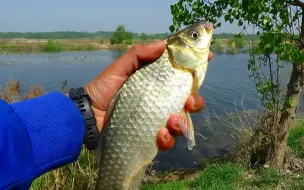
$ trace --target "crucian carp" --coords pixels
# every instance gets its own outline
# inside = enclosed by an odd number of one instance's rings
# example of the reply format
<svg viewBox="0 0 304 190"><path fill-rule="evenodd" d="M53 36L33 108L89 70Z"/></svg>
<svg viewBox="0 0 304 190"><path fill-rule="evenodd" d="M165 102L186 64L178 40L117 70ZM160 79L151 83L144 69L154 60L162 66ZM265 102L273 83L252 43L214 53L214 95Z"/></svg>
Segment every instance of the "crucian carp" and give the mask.
<svg viewBox="0 0 304 190"><path fill-rule="evenodd" d="M176 33L170 36L165 40L166 46L166 50L157 61L141 68L131 75L114 96L109 106L107 113L106 124L103 130L103 137L99 149L100 153L99 172L96 188L98 190L123 190L138 189L147 167L159 152L156 144L157 134L160 128L166 127L167 121L171 114L179 114L183 118L185 125L181 127L183 133L187 139L188 147L190 151L195 145L195 133L190 115L184 108L187 99L192 93L196 93L201 86L204 80L207 71L209 50L213 32L213 27L212 23L200 20Z"/></svg>

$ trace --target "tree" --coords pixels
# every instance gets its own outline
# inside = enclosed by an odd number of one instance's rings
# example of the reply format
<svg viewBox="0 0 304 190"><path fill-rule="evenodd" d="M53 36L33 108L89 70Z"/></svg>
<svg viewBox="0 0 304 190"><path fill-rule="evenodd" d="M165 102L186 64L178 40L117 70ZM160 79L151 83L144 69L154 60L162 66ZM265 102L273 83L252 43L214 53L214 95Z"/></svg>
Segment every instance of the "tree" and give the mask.
<svg viewBox="0 0 304 190"><path fill-rule="evenodd" d="M259 166L267 163L267 164L278 167L282 167L284 160L286 150L288 134L297 109L298 100L303 87L303 77L304 71L303 67L304 59L303 53L304 47L304 3L300 0L219 0L215 1L203 0L179 0L179 2L171 6L171 12L173 16L173 25L169 27L171 31L178 29L182 24L188 25L201 18L214 23L215 28L221 26L221 19L223 16L225 22L236 23L242 30L237 36L241 36L247 31L248 27L255 29L260 38L259 42L251 40L249 44L250 48L250 58L248 61L248 68L251 72L250 76L255 80L257 92L265 108L265 115L261 120L261 127L256 131L248 144L248 150L240 149L240 155L246 153L248 162L253 166ZM280 86L280 70L284 68L279 59L283 59L291 61L293 66L286 92L284 93ZM285 94L283 98L280 97Z"/></svg>
<svg viewBox="0 0 304 190"><path fill-rule="evenodd" d="M225 52L225 48L221 39L212 40L215 42L211 43L210 50L211 48L211 51L218 53L223 53Z"/></svg>
<svg viewBox="0 0 304 190"><path fill-rule="evenodd" d="M121 44L123 43L128 45L132 43L132 41L133 37L131 33L125 30L124 25L119 25L116 29L115 33L114 31L110 40L111 44Z"/></svg>
<svg viewBox="0 0 304 190"><path fill-rule="evenodd" d="M234 39L230 39L227 41L227 45L229 49L228 50L229 53L231 54L235 54L236 52L236 41Z"/></svg>
<svg viewBox="0 0 304 190"><path fill-rule="evenodd" d="M47 43L43 46L45 47L43 47L44 51L49 52L56 52L61 51L62 48L61 45L58 43L59 42L51 39L48 39Z"/></svg>
<svg viewBox="0 0 304 190"><path fill-rule="evenodd" d="M140 38L141 41L145 41L149 39L148 38L149 36L145 33L141 33Z"/></svg>

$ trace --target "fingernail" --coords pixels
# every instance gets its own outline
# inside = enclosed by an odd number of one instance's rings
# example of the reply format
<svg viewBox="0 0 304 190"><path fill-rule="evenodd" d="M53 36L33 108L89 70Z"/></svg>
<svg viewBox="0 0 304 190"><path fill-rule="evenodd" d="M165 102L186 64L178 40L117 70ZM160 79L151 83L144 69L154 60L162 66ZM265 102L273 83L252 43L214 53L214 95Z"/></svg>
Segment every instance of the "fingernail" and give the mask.
<svg viewBox="0 0 304 190"><path fill-rule="evenodd" d="M170 140L170 133L169 135L168 133L164 135L165 140L168 141Z"/></svg>
<svg viewBox="0 0 304 190"><path fill-rule="evenodd" d="M194 111L195 110L200 109L201 105L201 101L200 103L201 100L199 96L193 96L194 103L193 106Z"/></svg>
<svg viewBox="0 0 304 190"><path fill-rule="evenodd" d="M183 121L181 117L178 117L176 120L175 126L176 128L180 128L183 124Z"/></svg>

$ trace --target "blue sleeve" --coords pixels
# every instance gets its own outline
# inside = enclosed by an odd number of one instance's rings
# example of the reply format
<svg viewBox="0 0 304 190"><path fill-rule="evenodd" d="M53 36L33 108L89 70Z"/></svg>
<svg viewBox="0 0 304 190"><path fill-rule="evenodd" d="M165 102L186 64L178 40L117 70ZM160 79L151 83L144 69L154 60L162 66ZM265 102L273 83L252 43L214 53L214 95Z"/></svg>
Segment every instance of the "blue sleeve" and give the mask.
<svg viewBox="0 0 304 190"><path fill-rule="evenodd" d="M14 187L17 189L28 189L34 179L49 171L67 164L76 161L82 148L84 129L84 121L80 111L74 103L66 96L57 92L53 92L46 95L23 101L17 103L9 104L0 99L0 189L10 189Z"/></svg>

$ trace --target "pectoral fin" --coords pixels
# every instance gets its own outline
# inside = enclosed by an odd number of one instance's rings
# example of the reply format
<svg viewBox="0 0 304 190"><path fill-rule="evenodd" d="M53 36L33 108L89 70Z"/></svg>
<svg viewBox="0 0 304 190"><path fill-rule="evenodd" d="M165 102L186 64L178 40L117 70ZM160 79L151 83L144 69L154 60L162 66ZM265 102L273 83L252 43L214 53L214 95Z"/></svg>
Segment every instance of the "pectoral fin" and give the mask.
<svg viewBox="0 0 304 190"><path fill-rule="evenodd" d="M198 74L196 70L195 69L192 73L193 80L192 87L192 91L191 89L192 94L198 93L197 92L199 87L199 83Z"/></svg>
<svg viewBox="0 0 304 190"><path fill-rule="evenodd" d="M192 150L195 145L195 138L194 129L191 117L188 111L184 110L180 115L183 121L181 126L180 126L183 133L187 139L188 147L189 150Z"/></svg>

